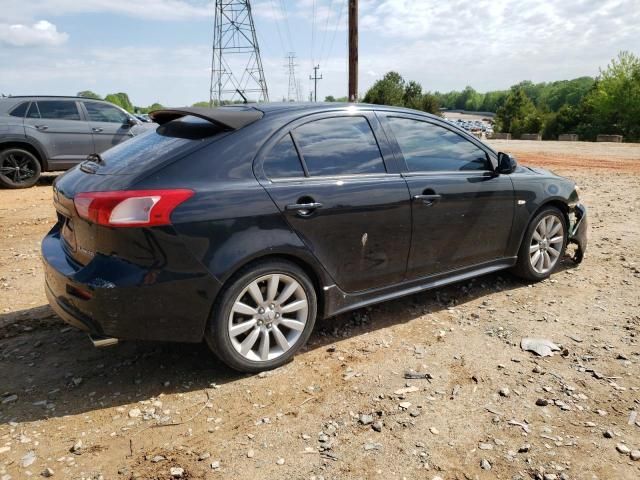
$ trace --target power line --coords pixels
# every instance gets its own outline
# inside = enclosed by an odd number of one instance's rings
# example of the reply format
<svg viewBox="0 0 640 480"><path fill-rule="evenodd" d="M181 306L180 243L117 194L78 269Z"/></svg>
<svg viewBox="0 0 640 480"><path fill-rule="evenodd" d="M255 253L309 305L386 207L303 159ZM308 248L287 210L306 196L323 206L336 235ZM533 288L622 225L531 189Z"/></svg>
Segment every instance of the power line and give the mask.
<svg viewBox="0 0 640 480"><path fill-rule="evenodd" d="M329 26L329 21L331 16L331 12L333 7L333 0L331 0L331 1L327 10L326 15L325 28L324 26L322 37L322 41L321 43L319 59L322 60Z"/></svg>
<svg viewBox="0 0 640 480"><path fill-rule="evenodd" d="M335 39L337 31L340 25L344 10L344 8L348 0L342 0L339 14L336 21L333 33L327 54L324 58L324 63L326 64L332 52Z"/></svg>
<svg viewBox="0 0 640 480"><path fill-rule="evenodd" d="M284 44L279 24L280 24L280 19L278 15L279 15L275 10L274 0L270 0L270 4L272 12L273 15L275 20L278 37L283 51L287 50Z"/></svg>

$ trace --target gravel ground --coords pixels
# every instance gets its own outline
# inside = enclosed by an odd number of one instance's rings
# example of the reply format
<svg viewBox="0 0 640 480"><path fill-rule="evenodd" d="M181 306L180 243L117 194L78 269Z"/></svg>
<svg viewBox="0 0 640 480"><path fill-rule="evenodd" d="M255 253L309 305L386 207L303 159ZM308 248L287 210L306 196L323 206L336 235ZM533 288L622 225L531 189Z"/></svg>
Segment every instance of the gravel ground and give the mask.
<svg viewBox="0 0 640 480"><path fill-rule="evenodd" d="M635 479L640 478L640 268L640 145L493 141L499 150L513 151L522 162L547 166L578 181L590 211L590 245L586 260L578 267L566 258L551 279L535 285L524 284L506 272L381 304L320 323L307 348L291 363L266 375L236 375L212 358L203 345L126 342L109 349L95 350L84 335L60 321L45 303L38 242L54 222L49 176L33 189L0 193L0 480L45 476L63 479L219 479L353 479L358 478L411 479ZM554 357L537 357L519 347L525 336L549 338L562 348ZM422 374L421 378L404 378L408 371Z"/></svg>

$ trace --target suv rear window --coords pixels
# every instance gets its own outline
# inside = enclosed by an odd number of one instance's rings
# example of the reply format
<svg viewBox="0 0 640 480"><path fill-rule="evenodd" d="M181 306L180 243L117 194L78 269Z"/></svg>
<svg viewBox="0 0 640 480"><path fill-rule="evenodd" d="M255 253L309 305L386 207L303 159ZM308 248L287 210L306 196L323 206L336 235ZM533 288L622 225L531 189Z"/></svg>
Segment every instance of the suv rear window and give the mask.
<svg viewBox="0 0 640 480"><path fill-rule="evenodd" d="M47 100L37 102L37 107L39 111L39 117L32 116L33 107L29 110L29 118L55 119L62 120L80 120L80 115L75 101Z"/></svg>
<svg viewBox="0 0 640 480"><path fill-rule="evenodd" d="M25 116L27 109L29 105L29 102L23 102L11 110L10 114L11 116L23 118Z"/></svg>
<svg viewBox="0 0 640 480"><path fill-rule="evenodd" d="M299 147L310 176L321 176L382 173L386 172L379 148L370 126L366 118L358 116L347 116L321 119L303 125L294 130L294 137Z"/></svg>

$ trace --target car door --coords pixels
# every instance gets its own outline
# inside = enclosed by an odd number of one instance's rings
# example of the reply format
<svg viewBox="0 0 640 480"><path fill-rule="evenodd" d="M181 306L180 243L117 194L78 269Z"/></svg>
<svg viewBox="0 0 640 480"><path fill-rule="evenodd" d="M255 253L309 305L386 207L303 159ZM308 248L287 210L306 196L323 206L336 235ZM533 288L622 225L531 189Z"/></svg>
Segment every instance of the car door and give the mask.
<svg viewBox="0 0 640 480"><path fill-rule="evenodd" d="M504 257L511 229L514 212L514 188L509 176L495 174L492 152L474 139L437 121L418 116L385 114L384 124L395 140L396 153L403 162L404 173L412 199L413 234L408 264L407 277L412 278L427 276L478 265Z"/></svg>
<svg viewBox="0 0 640 480"><path fill-rule="evenodd" d="M100 102L84 101L82 103L86 111L93 137L96 153L101 153L110 148L132 137L131 126L129 122L130 117L126 113L115 106Z"/></svg>
<svg viewBox="0 0 640 480"><path fill-rule="evenodd" d="M386 140L378 142L384 135L375 116L370 112L352 115L340 114L327 114L300 121L272 138L265 148L256 173L268 192L292 228L324 267L343 291L353 292L384 286L404 279L411 234L411 217L409 193L405 182L398 171Z"/></svg>
<svg viewBox="0 0 640 480"><path fill-rule="evenodd" d="M32 101L24 121L25 131L26 136L34 140L40 144L46 153L50 170L69 168L75 164L85 159L89 154L94 153L93 139L89 125L82 117L75 100L67 99L45 100Z"/></svg>

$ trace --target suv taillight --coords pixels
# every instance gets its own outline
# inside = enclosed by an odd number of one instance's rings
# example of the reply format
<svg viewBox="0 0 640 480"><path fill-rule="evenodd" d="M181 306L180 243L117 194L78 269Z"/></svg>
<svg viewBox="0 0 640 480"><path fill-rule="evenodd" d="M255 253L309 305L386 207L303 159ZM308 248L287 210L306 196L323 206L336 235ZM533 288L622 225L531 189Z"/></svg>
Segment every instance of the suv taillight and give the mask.
<svg viewBox="0 0 640 480"><path fill-rule="evenodd" d="M118 227L140 227L166 225L171 223L170 218L172 212L180 204L193 196L194 191L185 189L171 189L167 190L143 190L99 192L86 192L75 194L74 201L76 211L80 217L90 222L105 226Z"/></svg>

